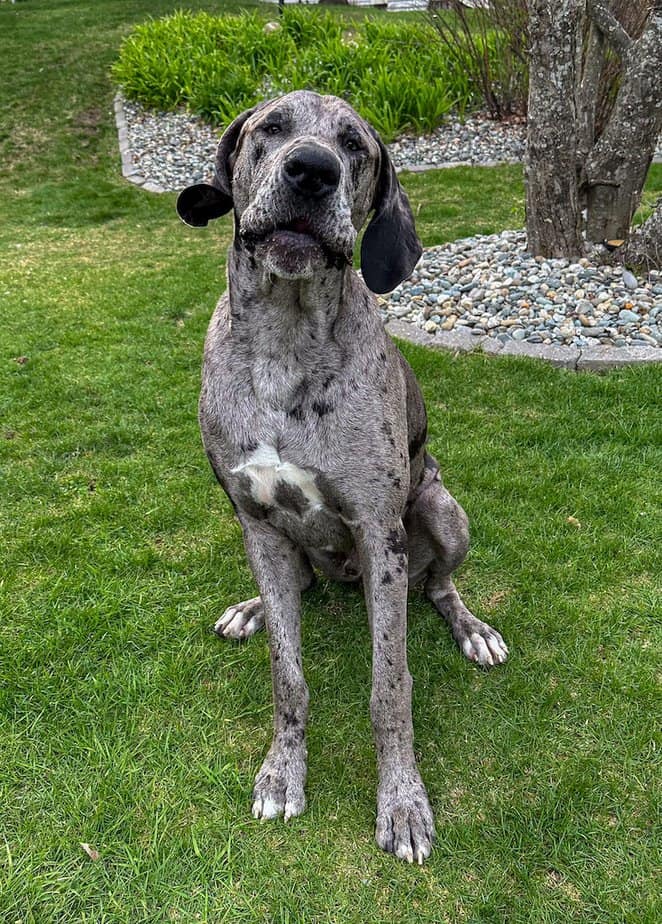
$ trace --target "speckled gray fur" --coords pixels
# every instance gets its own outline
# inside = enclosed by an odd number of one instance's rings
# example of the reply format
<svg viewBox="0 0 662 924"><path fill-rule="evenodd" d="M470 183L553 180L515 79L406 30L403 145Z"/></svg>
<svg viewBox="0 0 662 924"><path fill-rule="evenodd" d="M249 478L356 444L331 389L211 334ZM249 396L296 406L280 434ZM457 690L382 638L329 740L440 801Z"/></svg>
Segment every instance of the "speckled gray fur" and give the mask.
<svg viewBox="0 0 662 924"><path fill-rule="evenodd" d="M184 220L199 226L233 208L236 232L228 263L228 289L212 317L205 346L200 421L205 449L218 480L232 500L243 529L246 550L261 596L228 608L215 625L222 637L245 638L265 623L269 637L274 697L274 740L255 782L253 812L257 818L298 815L305 807L307 689L302 669L300 635L300 594L312 583L314 567L333 578L363 582L373 645L371 711L379 771L376 835L379 846L403 859L423 863L435 838L432 811L414 759L411 708L412 679L406 663L407 586L423 580L427 595L447 621L464 655L485 666L504 661L508 652L499 634L467 611L449 577L468 551L467 517L442 484L437 463L426 450L426 414L419 387L409 366L384 330L372 293L350 266L357 233L373 211L362 246L362 275L375 291L385 291L410 273L421 252L410 209L385 149L371 128L342 100L301 91L270 102L240 116L220 140L214 185L199 184L181 193L177 207Z"/></svg>

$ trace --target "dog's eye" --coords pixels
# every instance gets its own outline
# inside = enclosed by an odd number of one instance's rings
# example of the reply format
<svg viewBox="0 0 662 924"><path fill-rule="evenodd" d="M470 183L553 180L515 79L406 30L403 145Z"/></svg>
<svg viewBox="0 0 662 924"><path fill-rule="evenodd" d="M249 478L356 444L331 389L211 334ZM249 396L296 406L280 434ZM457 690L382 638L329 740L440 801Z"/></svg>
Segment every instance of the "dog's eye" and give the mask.
<svg viewBox="0 0 662 924"><path fill-rule="evenodd" d="M362 146L358 140L352 137L345 139L344 144L345 149L351 152L357 152L362 150Z"/></svg>
<svg viewBox="0 0 662 924"><path fill-rule="evenodd" d="M276 123L272 123L265 126L264 129L265 132L270 135L276 135L282 133L282 127Z"/></svg>

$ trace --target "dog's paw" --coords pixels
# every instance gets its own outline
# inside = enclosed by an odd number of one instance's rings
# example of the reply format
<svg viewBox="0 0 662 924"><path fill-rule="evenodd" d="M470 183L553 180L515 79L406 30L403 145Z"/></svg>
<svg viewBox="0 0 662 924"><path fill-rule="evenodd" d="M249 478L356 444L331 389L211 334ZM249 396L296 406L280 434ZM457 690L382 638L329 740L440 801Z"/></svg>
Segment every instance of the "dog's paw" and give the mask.
<svg viewBox="0 0 662 924"><path fill-rule="evenodd" d="M434 820L425 788L416 769L404 772L396 778L380 784L378 796L376 832L376 840L379 847L410 863L416 862L420 865L429 857L435 837Z"/></svg>
<svg viewBox="0 0 662 924"><path fill-rule="evenodd" d="M468 659L484 667L491 667L505 662L508 656L508 649L500 633L485 623L473 617L471 621L463 621L460 626L455 627L453 634L461 650Z"/></svg>
<svg viewBox="0 0 662 924"><path fill-rule="evenodd" d="M248 638L264 626L264 615L262 603L259 596L227 608L223 614L217 621L213 628L218 635L225 638L231 638L239 640Z"/></svg>
<svg viewBox="0 0 662 924"><path fill-rule="evenodd" d="M273 746L256 777L253 792L252 814L256 818L275 818L283 815L286 822L292 817L302 814L306 805L304 789L306 774L306 760L305 751L274 750Z"/></svg>

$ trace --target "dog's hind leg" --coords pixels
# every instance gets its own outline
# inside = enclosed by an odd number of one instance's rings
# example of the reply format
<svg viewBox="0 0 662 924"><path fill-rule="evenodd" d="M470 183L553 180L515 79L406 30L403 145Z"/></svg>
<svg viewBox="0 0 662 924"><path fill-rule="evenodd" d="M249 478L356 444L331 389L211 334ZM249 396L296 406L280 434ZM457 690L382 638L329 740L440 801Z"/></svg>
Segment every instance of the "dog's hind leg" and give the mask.
<svg viewBox="0 0 662 924"><path fill-rule="evenodd" d="M264 611L261 597L258 596L227 607L212 629L221 637L242 640L248 638L264 627L265 623ZM308 590L315 582L314 572L306 555L303 551L299 550L299 563L300 585L301 591Z"/></svg>
<svg viewBox="0 0 662 924"><path fill-rule="evenodd" d="M463 509L442 484L436 464L431 456L427 455L426 468L435 475L426 478L426 484L416 498L405 520L410 546L421 550L427 547L427 561L419 559L419 567L413 566L420 574L421 566L427 566L424 588L425 594L448 624L458 646L467 658L483 666L491 666L505 662L508 654L508 649L500 633L474 616L463 602L451 578L453 571L463 562L469 547L468 519Z"/></svg>

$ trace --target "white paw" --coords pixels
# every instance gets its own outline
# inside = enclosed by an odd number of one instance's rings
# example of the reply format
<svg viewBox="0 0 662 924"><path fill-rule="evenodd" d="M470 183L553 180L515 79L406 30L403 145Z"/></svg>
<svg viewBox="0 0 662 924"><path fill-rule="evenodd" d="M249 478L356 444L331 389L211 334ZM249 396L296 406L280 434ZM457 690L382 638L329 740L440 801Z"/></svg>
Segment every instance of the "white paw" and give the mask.
<svg viewBox="0 0 662 924"><path fill-rule="evenodd" d="M468 659L477 663L482 666L492 666L506 662L509 651L501 635L487 624L480 623L480 628L469 633L462 639L461 644L462 651Z"/></svg>
<svg viewBox="0 0 662 924"><path fill-rule="evenodd" d="M305 799L302 794L297 798L286 798L284 802L279 799L273 799L268 796L265 797L257 796L254 800L252 807L252 814L255 819L272 819L283 815L285 823L291 818L302 814L305 809Z"/></svg>
<svg viewBox="0 0 662 924"><path fill-rule="evenodd" d="M243 639L248 638L264 626L264 618L263 609L260 597L256 597L227 608L223 614L214 625L214 630L218 635L226 638Z"/></svg>

